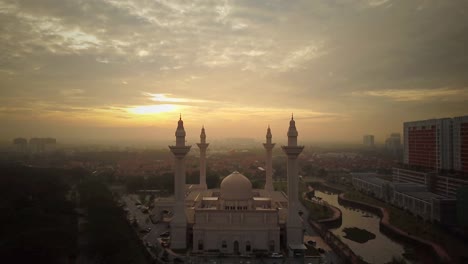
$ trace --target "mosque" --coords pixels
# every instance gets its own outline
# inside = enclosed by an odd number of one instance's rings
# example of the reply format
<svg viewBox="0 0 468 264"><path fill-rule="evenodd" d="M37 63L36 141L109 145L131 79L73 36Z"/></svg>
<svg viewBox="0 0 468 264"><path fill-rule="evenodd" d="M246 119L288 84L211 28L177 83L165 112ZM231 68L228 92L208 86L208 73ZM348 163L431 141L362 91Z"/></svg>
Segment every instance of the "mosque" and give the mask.
<svg viewBox="0 0 468 264"><path fill-rule="evenodd" d="M297 145L297 138L298 134L293 116L291 117L288 133L288 145L281 147L287 156L287 174L288 196L284 192L274 191L272 177L272 150L275 145L272 141L271 131L268 126L264 147L266 151L266 174L265 185L263 189L253 189L250 180L239 172L235 171L223 179L219 189L208 189L206 183L206 151L209 145L206 141L205 128L201 129L200 142L197 144L200 150L200 183L196 185L185 185L185 158L191 147L185 144L185 132L182 119L179 119L176 133L176 144L169 147L174 156L175 195L174 200L160 200L155 202L155 209L160 211L167 208L173 211L173 217L170 224L172 249L182 249L191 248L192 252L197 253L212 251L228 254L250 254L256 252L278 252L285 250L292 252L304 250L303 239L303 227L299 214L297 158L304 148Z"/></svg>

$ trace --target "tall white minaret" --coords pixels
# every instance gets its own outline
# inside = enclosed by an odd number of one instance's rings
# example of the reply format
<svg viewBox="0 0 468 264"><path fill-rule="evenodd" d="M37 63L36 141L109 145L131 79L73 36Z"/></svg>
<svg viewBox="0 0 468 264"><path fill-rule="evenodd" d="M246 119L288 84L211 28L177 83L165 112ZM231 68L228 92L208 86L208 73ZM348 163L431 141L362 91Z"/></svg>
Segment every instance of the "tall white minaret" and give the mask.
<svg viewBox="0 0 468 264"><path fill-rule="evenodd" d="M298 133L296 129L295 122L292 115L289 128L287 135L288 137L288 146L281 146L288 158L287 163L288 198L288 215L286 227L287 229L287 240L288 246L293 245L303 244L303 231L301 222L298 213L298 202L299 204L298 195L298 183L299 179L298 174L297 158L305 146L297 146L297 139Z"/></svg>
<svg viewBox="0 0 468 264"><path fill-rule="evenodd" d="M200 150L200 173L199 182L200 188L204 189L205 190L207 189L206 176L206 151L210 143L206 143L206 136L204 126L203 126L201 131L200 138L200 143L197 143L198 146Z"/></svg>
<svg viewBox="0 0 468 264"><path fill-rule="evenodd" d="M175 178L174 183L175 195L174 214L171 223L171 249L182 249L186 248L186 244L187 222L185 210L185 156L190 150L191 146L185 146L185 138L186 134L184 129L183 122L180 115L177 129L175 133L176 139L176 146L169 146L169 147L175 158Z"/></svg>
<svg viewBox="0 0 468 264"><path fill-rule="evenodd" d="M264 189L267 191L274 191L273 185L272 174L272 149L274 148L275 144L276 143L272 143L272 136L270 127L268 126L266 137L266 143L263 144L266 151L266 174L265 185Z"/></svg>

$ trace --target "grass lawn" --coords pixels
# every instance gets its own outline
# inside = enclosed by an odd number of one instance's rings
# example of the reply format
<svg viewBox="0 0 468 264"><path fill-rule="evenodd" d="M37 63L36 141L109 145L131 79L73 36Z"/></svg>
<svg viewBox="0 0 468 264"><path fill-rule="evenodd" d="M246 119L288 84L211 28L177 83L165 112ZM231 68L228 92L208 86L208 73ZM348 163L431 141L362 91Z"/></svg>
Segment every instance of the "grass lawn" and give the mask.
<svg viewBox="0 0 468 264"><path fill-rule="evenodd" d="M328 208L324 206L313 203L309 200L301 199L301 201L305 207L309 210L309 219L315 221L329 218L333 216L333 212Z"/></svg>

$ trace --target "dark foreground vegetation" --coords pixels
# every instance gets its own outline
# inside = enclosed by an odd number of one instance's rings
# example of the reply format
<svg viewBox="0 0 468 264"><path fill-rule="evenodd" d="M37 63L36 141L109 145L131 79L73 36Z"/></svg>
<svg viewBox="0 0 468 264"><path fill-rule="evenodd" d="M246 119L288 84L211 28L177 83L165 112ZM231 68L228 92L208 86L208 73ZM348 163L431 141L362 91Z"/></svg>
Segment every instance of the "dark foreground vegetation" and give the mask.
<svg viewBox="0 0 468 264"><path fill-rule="evenodd" d="M91 176L83 169L38 168L22 166L2 165L0 171L0 263L45 263L49 264L74 263L80 259L93 263L148 263L148 257L137 235L127 221L125 213L117 204L107 187L99 177ZM84 220L83 228L78 228L79 219ZM85 210L77 211L77 206Z"/></svg>
<svg viewBox="0 0 468 264"><path fill-rule="evenodd" d="M148 259L145 250L136 234L128 222L125 214L122 208L118 207L113 196L104 183L96 179L86 179L79 185L80 201L80 206L87 208L87 216L88 224L86 230L88 244L85 254L91 259L95 260L96 263L148 263Z"/></svg>
<svg viewBox="0 0 468 264"><path fill-rule="evenodd" d="M82 172L78 170L50 169L25 167L21 166L2 166L0 170L0 263L66 263L74 260L77 254L76 246L77 236L77 219L73 203L67 198L71 183L79 178Z"/></svg>

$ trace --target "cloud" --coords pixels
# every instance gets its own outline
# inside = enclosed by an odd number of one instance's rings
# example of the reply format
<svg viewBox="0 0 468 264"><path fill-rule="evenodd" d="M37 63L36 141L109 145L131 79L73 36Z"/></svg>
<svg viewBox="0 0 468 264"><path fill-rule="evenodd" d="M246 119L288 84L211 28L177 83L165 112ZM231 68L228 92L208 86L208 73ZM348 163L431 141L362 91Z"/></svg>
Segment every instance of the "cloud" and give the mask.
<svg viewBox="0 0 468 264"><path fill-rule="evenodd" d="M82 95L84 92L84 90L80 89L64 89L66 90L61 90L60 93L61 94L65 96L73 96Z"/></svg>
<svg viewBox="0 0 468 264"><path fill-rule="evenodd" d="M151 101L160 102L180 103L209 103L211 102L207 100L195 99L183 98L179 98L171 97L171 94L156 94L144 92L143 95L148 96Z"/></svg>
<svg viewBox="0 0 468 264"><path fill-rule="evenodd" d="M221 117L224 110L234 121L236 112L240 117L281 115L281 111L300 110L308 122L314 120L367 120L378 128L381 118L375 120L372 113L383 113L392 107L392 103L398 102L402 114L395 115L393 125L407 118L418 118L437 114L460 115L467 113L466 98L468 83L468 60L465 56L468 38L466 33L468 2L459 0L449 1L427 0L401 1L389 0L329 1L229 1L105 0L101 1L47 0L0 0L0 99L4 113L26 116L30 113L58 116L62 113L81 109L85 116L103 121L107 115L111 121L118 115L128 122L148 122L152 115L146 115L145 119L135 118L128 108L161 105L175 105L197 113L191 117L201 119L207 116Z"/></svg>
<svg viewBox="0 0 468 264"><path fill-rule="evenodd" d="M460 89L441 88L437 89L417 89L395 90L379 90L359 92L353 94L360 96L360 95L378 97L384 97L396 101L404 102L407 101L424 101L431 100L454 101L464 101L468 99L468 88Z"/></svg>
<svg viewBox="0 0 468 264"><path fill-rule="evenodd" d="M390 2L390 0L368 0L368 4L373 7L379 6L384 4Z"/></svg>

